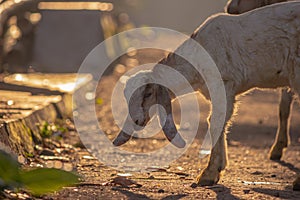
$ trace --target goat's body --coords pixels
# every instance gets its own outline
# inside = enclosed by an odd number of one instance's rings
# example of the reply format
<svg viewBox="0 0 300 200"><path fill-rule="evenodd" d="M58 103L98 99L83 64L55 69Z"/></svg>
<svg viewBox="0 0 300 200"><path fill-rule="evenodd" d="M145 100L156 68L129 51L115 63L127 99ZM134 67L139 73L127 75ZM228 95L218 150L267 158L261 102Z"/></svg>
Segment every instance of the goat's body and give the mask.
<svg viewBox="0 0 300 200"><path fill-rule="evenodd" d="M250 12L239 16L220 14L209 19L192 35L192 38L201 44L210 55L216 63L225 84L230 81L232 85L232 91L236 95L247 91L255 87L262 88L277 88L291 85L294 74L296 68L300 68L300 3L290 3L290 4L273 6L268 9L261 9L254 12ZM201 78L192 70L192 66L179 57L173 54L162 63L172 66L180 72L182 72L194 87L200 89L202 94L209 99L209 96ZM196 56L198 52L194 52L189 47L185 47L186 42L177 49L177 51L189 51Z"/></svg>
<svg viewBox="0 0 300 200"><path fill-rule="evenodd" d="M281 95L279 107L279 117L278 126L276 134L276 138L271 148L270 153L270 160L280 160L283 154L284 148L288 146L289 140L289 120L290 110L293 100L293 92L286 88L281 89ZM253 9L273 4L282 2L286 2L289 0L229 0L225 8L225 11L230 14L240 14ZM260 33L263 34L265 33Z"/></svg>
<svg viewBox="0 0 300 200"><path fill-rule="evenodd" d="M287 21L281 22L275 19L269 20L263 20L249 12L248 14L239 17L231 16L219 16L215 18L205 27L196 34L193 39L199 42L213 58L217 65L224 81L230 81L235 83L233 89L236 94L242 93L254 87L265 88L274 88L288 85L289 70L288 69L291 64L293 58L289 58L290 52L296 52L289 44L296 41L296 32L293 34L287 34L289 30L284 29L286 25ZM263 12L255 12L258 14L266 14ZM300 14L300 5L299 7L299 16ZM262 32L265 34L257 34ZM212 35L209 37L206 35ZM300 20L298 20L300 25Z"/></svg>
<svg viewBox="0 0 300 200"><path fill-rule="evenodd" d="M276 134L276 138L271 148L270 153L270 160L280 160L283 154L284 149L288 146L289 140L289 122L290 110L293 100L293 92L286 88L281 89L281 95L279 107L279 115L278 126ZM240 14L253 9L277 3L290 1L288 0L229 0L225 8L225 11L230 14ZM293 185L293 189L299 190L300 186L300 176L298 176Z"/></svg>

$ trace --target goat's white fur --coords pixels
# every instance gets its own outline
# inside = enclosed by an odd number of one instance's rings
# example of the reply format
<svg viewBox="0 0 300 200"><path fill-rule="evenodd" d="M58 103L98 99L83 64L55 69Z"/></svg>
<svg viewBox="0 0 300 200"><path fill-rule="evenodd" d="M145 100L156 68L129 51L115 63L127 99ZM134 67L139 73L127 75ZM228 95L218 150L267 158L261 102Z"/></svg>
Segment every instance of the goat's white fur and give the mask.
<svg viewBox="0 0 300 200"><path fill-rule="evenodd" d="M219 14L209 19L196 30L192 38L201 44L211 56L217 65L225 85L227 100L227 105L226 122L223 128L223 132L212 150L209 163L206 169L200 175L198 181L199 185L210 185L215 183L219 180L220 172L225 168L227 160L225 133L227 123L230 119L234 111L235 96L248 91L254 88L268 88L291 87L295 93L300 94L300 2L291 2L287 3L283 3L259 9L237 16L223 14ZM199 90L209 100L206 86L202 78L194 71L192 66L180 57L176 53L168 56L162 63L167 65L177 70L182 73L194 88ZM185 42L178 48L194 53ZM210 131L212 135L220 135L214 133L215 128L213 123L210 123ZM143 92L142 90L137 93L138 98L143 100ZM153 73L155 74L160 69L154 66ZM136 112L141 104L131 105L136 107ZM134 76L129 79L134 79L140 76ZM129 81L138 82L135 79ZM148 101L155 101L152 98Z"/></svg>
<svg viewBox="0 0 300 200"><path fill-rule="evenodd" d="M278 127L275 141L270 151L270 159L275 160L280 160L282 156L284 148L288 146L289 140L289 115L292 102L293 98L293 94L289 89L284 88L281 92L280 106L279 111L279 115L280 117L278 123ZM273 4L282 2L286 2L288 0L229 0L224 10L230 14L240 14L253 9Z"/></svg>
<svg viewBox="0 0 300 200"><path fill-rule="evenodd" d="M281 90L281 95L279 107L279 115L278 126L276 134L276 138L271 148L270 153L270 159L275 160L280 160L283 154L284 148L288 146L289 140L289 120L291 105L293 101L293 92L290 90L285 88ZM264 6L269 5L276 3L285 2L289 0L267 0L269 1L263 0L229 0L225 8L225 12L227 12L230 14L240 14L250 10ZM298 178L294 181L293 188L298 191L300 187L300 177L298 174Z"/></svg>

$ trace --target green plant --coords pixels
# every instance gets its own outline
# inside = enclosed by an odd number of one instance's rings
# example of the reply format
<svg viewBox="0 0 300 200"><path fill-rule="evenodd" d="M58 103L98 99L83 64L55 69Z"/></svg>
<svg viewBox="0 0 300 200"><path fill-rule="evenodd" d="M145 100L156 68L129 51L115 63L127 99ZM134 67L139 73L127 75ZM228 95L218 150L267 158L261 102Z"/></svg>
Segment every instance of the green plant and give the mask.
<svg viewBox="0 0 300 200"><path fill-rule="evenodd" d="M49 138L53 133L51 125L47 122L45 121L40 127L40 133L43 138Z"/></svg>
<svg viewBox="0 0 300 200"><path fill-rule="evenodd" d="M23 188L27 190L34 195L39 196L48 193L54 192L66 186L70 186L79 182L79 176L73 173L57 169L40 168L27 171L28 170L22 170L20 164L9 154L1 150L0 151L0 191L2 192L5 188L12 189L18 189Z"/></svg>
<svg viewBox="0 0 300 200"><path fill-rule="evenodd" d="M44 121L46 122L43 122L40 126L40 133L43 138L48 138L52 136L54 134L58 132L63 133L67 132L67 128L62 125L62 122L58 121L56 122L58 123L51 123Z"/></svg>

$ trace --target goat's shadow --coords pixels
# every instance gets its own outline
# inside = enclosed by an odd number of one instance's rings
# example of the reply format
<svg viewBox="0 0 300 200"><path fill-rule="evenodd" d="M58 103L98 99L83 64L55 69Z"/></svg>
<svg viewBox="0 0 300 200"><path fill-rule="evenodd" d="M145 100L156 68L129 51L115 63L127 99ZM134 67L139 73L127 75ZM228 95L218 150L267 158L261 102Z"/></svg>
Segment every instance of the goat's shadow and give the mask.
<svg viewBox="0 0 300 200"><path fill-rule="evenodd" d="M298 174L300 174L300 169L296 167L292 164L291 163L280 160L274 160L274 162L276 162L281 165L281 166L286 167L290 170Z"/></svg>
<svg viewBox="0 0 300 200"><path fill-rule="evenodd" d="M124 188L114 188L113 190L117 191L127 196L128 200L138 200L136 199L150 200L151 198L146 195L142 194L138 194L131 191L127 190ZM162 198L162 200L178 200L182 198L188 196L185 194L179 194L175 195L170 195Z"/></svg>
<svg viewBox="0 0 300 200"><path fill-rule="evenodd" d="M160 200L178 200L182 198L188 196L185 194L180 194L176 195L170 195L163 198Z"/></svg>
<svg viewBox="0 0 300 200"><path fill-rule="evenodd" d="M152 199L147 196L143 194L138 194L125 189L126 188L113 188L113 190L117 191L127 196L128 200L134 200L138 199L149 200Z"/></svg>
<svg viewBox="0 0 300 200"><path fill-rule="evenodd" d="M253 188L252 190L258 193L259 193L271 196L275 198L286 199L299 199L299 196L300 192L293 192L291 195L291 188L287 188L286 190L267 189L268 188ZM294 196L291 196L292 195Z"/></svg>
<svg viewBox="0 0 300 200"><path fill-rule="evenodd" d="M228 199L233 200L239 200L241 199L237 197L232 194L231 193L231 189L223 185L216 185L214 186L208 187L205 189L209 189L216 193L217 197L215 198L218 200Z"/></svg>

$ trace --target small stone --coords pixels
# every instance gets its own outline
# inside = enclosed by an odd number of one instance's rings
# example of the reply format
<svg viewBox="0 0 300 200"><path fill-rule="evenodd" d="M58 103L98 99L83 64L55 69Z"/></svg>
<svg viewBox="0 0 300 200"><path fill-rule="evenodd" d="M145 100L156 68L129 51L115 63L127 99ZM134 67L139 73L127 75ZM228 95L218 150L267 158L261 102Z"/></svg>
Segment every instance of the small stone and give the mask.
<svg viewBox="0 0 300 200"><path fill-rule="evenodd" d="M121 74L125 73L126 69L126 67L124 65L120 64L118 64L115 68L115 72L116 72L120 74Z"/></svg>
<svg viewBox="0 0 300 200"><path fill-rule="evenodd" d="M189 176L189 174L182 172L175 172L176 175L185 177Z"/></svg>
<svg viewBox="0 0 300 200"><path fill-rule="evenodd" d="M244 194L249 194L250 192L250 190L243 190Z"/></svg>
<svg viewBox="0 0 300 200"><path fill-rule="evenodd" d="M26 158L24 156L20 155L19 157L18 155L18 162L22 164L25 164L26 162Z"/></svg>
<svg viewBox="0 0 300 200"><path fill-rule="evenodd" d="M256 171L250 174L257 175L262 175L263 173L259 171Z"/></svg>
<svg viewBox="0 0 300 200"><path fill-rule="evenodd" d="M55 156L54 152L48 149L45 149L41 151L40 155L51 156Z"/></svg>
<svg viewBox="0 0 300 200"><path fill-rule="evenodd" d="M196 183L192 183L190 187L195 188L197 188L198 185Z"/></svg>
<svg viewBox="0 0 300 200"><path fill-rule="evenodd" d="M162 189L159 189L158 192L159 193L163 193L166 192Z"/></svg>
<svg viewBox="0 0 300 200"><path fill-rule="evenodd" d="M149 179L154 179L156 178L152 175L147 178Z"/></svg>
<svg viewBox="0 0 300 200"><path fill-rule="evenodd" d="M274 174L272 174L271 177L273 178L278 177Z"/></svg>
<svg viewBox="0 0 300 200"><path fill-rule="evenodd" d="M96 158L92 156L86 155L85 155L81 158L88 160L96 160Z"/></svg>
<svg viewBox="0 0 300 200"><path fill-rule="evenodd" d="M117 176L126 177L131 177L133 175L129 173L118 173Z"/></svg>

